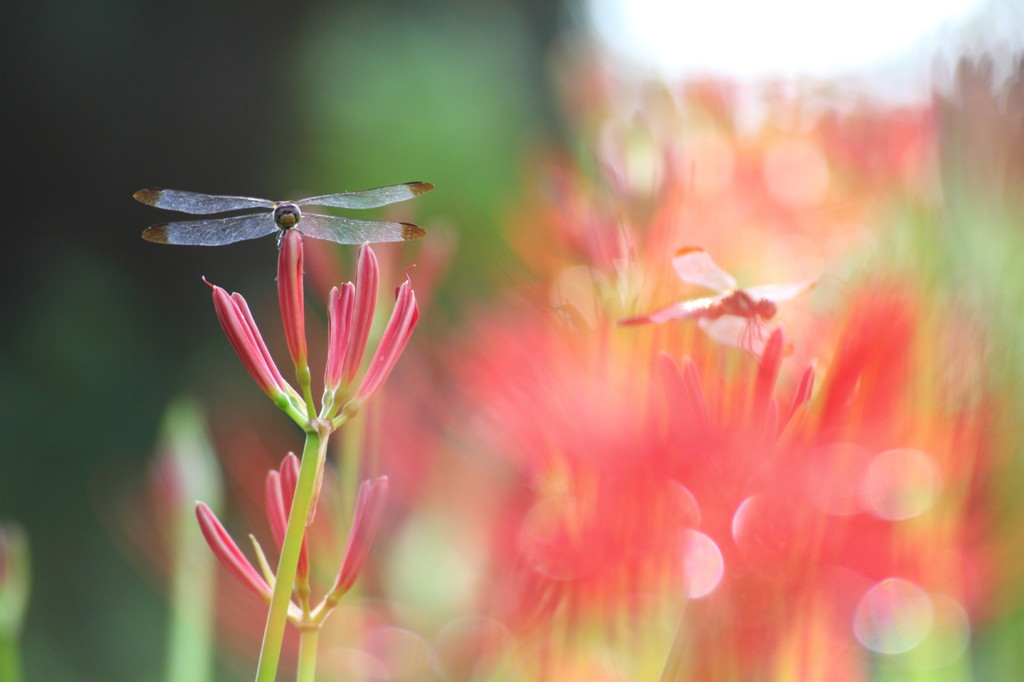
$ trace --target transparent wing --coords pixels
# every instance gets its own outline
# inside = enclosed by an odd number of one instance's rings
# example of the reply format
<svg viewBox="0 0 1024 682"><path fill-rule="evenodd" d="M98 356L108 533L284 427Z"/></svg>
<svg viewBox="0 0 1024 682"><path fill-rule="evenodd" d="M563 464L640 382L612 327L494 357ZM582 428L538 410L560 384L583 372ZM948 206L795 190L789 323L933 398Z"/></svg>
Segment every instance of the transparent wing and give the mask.
<svg viewBox="0 0 1024 682"><path fill-rule="evenodd" d="M168 244L217 246L260 237L278 232L271 213L259 214L202 220L177 222L155 225L148 228L141 234L143 238L149 241Z"/></svg>
<svg viewBox="0 0 1024 682"><path fill-rule="evenodd" d="M412 182L396 185L359 191L319 196L303 199L293 202L301 206L311 205L358 209L373 208L411 199L435 188L432 184L423 182Z"/></svg>
<svg viewBox="0 0 1024 682"><path fill-rule="evenodd" d="M142 203L159 208L194 214L209 214L244 209L265 207L272 208L275 202L264 199L248 197L213 195L185 191L162 189L143 189L134 193L133 198Z"/></svg>
<svg viewBox="0 0 1024 682"><path fill-rule="evenodd" d="M694 319L706 317L714 312L715 307L722 297L709 297L672 304L646 315L629 318L619 321L623 325L630 325L652 323L660 323L677 319Z"/></svg>
<svg viewBox="0 0 1024 682"><path fill-rule="evenodd" d="M304 235L341 244L360 244L366 242L396 242L420 238L426 234L422 228L412 224L399 222L362 220L318 214L303 213L300 221L294 229L298 229Z"/></svg>
<svg viewBox="0 0 1024 682"><path fill-rule="evenodd" d="M738 347L758 355L762 353L768 337L765 326L754 319L726 315L717 319L704 319L698 320L697 324L707 335L720 344Z"/></svg>
<svg viewBox="0 0 1024 682"><path fill-rule="evenodd" d="M686 247L677 252L676 256L672 259L672 263L679 277L684 281L718 291L729 291L737 288L737 283L733 277L716 265L706 251L697 247Z"/></svg>
<svg viewBox="0 0 1024 682"><path fill-rule="evenodd" d="M806 281L786 284L780 284L762 285L743 289L752 299L757 300L767 299L775 302L779 302L791 299L814 285L815 281L810 280Z"/></svg>

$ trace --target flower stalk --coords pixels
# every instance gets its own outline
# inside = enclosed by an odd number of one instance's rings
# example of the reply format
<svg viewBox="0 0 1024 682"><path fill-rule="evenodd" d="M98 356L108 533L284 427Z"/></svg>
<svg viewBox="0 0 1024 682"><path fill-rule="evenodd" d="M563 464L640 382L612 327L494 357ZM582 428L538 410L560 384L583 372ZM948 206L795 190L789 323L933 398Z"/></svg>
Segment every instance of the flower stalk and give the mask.
<svg viewBox="0 0 1024 682"><path fill-rule="evenodd" d="M321 459L330 433L329 424L317 419L319 430L308 437L301 461L292 454L287 455L278 471L270 471L267 477L267 513L273 535L280 546L280 557L276 571L272 571L259 544L253 540L262 575L247 559L209 508L201 502L197 504L196 512L204 536L216 556L236 578L270 604L257 675L257 682L275 680L286 623L290 621L300 630L301 640L298 679L312 680L315 661L316 632L360 574L383 516L388 492L388 479L384 476L361 484L356 503L344 558L332 586L316 606L311 605L310 597L308 548L305 533L312 506L317 502L315 494ZM293 590L298 603L292 600Z"/></svg>
<svg viewBox="0 0 1024 682"><path fill-rule="evenodd" d="M302 455L299 473L283 541L261 649L256 678L257 682L273 682L276 676L289 608L304 537L306 523L311 505L318 466L325 453L329 432L322 428L315 432L308 433Z"/></svg>
<svg viewBox="0 0 1024 682"><path fill-rule="evenodd" d="M303 233L337 243L352 244L354 234L385 243L420 238L426 233L414 224L390 221L359 221L312 214L300 224L300 205L367 209L411 199L434 188L429 182L408 182L369 190L317 196L290 203L159 189L144 189L135 193L136 200L162 208L201 215L233 212L237 209L270 209L264 213L153 225L142 236L154 242L215 246L276 232L279 251L277 267L278 298L285 339L297 382L297 390L284 379L269 352L244 297L210 283L215 313L234 351L261 390L306 433L301 461L292 454L266 478L267 513L279 554L276 572L253 535L256 566L248 559L207 504L198 501L195 511L202 535L218 560L244 585L270 604L256 679L268 682L276 678L285 625L290 618L302 634L298 680L308 682L315 677L317 630L330 608L321 603L314 620L310 606L310 564L305 529L312 523L322 485L329 436L378 390L396 362L418 316L410 288L392 319L397 329L386 334L386 348L377 348L371 370L364 379L355 403L351 389L356 386L374 320L379 278L378 260L367 242L358 251L355 280L331 291L329 348L320 410L314 401L304 318ZM27 589L27 572L19 573L19 535L0 526L0 682L21 678L17 671L9 669L6 641L13 641ZM367 526L353 529L347 555L331 594L334 601L352 584L366 555L384 501L386 478L365 486L353 515ZM205 590L186 590L181 603L195 605L194 593L206 598ZM184 664L172 664L168 670L199 670ZM185 633L173 641L195 641Z"/></svg>
<svg viewBox="0 0 1024 682"><path fill-rule="evenodd" d="M256 678L257 682L270 682L276 678L286 624L290 620L301 634L298 680L314 680L318 628L358 577L383 513L388 488L386 476L360 485L346 554L333 585L318 605L312 607L306 529L313 521L324 474L327 446L331 433L343 425L380 390L407 344L419 316L415 295L408 280L397 289L395 308L361 380L357 385L375 313L380 267L368 243L359 249L354 283L346 283L331 290L328 311L328 350L324 376L325 390L318 413L312 395L304 317L302 236L292 229L282 237L278 269L278 296L285 338L300 390L295 390L281 376L243 298L211 284L215 310L233 348L256 383L307 433L301 459L289 453L278 471L271 471L266 478L267 515L280 553L275 571L253 537L259 571L245 556L210 509L198 502L196 512L201 530L212 551L234 576L269 604Z"/></svg>
<svg viewBox="0 0 1024 682"><path fill-rule="evenodd" d="M296 678L296 682L314 682L315 677L319 634L320 630L319 626L300 629L299 655Z"/></svg>

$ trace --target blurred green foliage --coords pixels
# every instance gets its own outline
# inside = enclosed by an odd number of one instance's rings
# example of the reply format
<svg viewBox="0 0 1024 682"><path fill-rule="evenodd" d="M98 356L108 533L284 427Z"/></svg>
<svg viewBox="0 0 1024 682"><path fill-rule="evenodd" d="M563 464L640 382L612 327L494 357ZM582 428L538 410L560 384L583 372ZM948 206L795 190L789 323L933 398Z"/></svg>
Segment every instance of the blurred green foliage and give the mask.
<svg viewBox="0 0 1024 682"><path fill-rule="evenodd" d="M500 230L504 211L521 188L523 160L533 149L541 119L536 74L530 73L532 39L522 16L510 5L461 6L456 13L438 12L436 7L415 4L393 13L387 5L344 6L317 18L297 49L297 102L305 134L289 168L309 191L326 187L359 188L422 179L434 183L438 189L409 208L427 227L435 216L453 231L459 249L450 271L458 272L460 295L494 285L493 265L503 254Z"/></svg>
<svg viewBox="0 0 1024 682"><path fill-rule="evenodd" d="M175 395L188 388L213 404L238 405L250 387L234 388L244 378L222 337L200 274L248 294L256 312L273 289L274 251L269 239L228 249L161 249L138 239L142 228L163 218L131 201L130 194L144 185L276 197L301 189L326 193L422 179L439 188L409 208L418 223L457 231L459 286L479 293L502 249L498 232L500 217L521 183L520 163L540 134L543 88L541 36L553 34L551 7L516 3L306 2L282 6L269 3L78 3L56 0L13 9L7 22L20 39L5 44L5 85L18 92L19 104L3 127L11 182L6 196L34 207L23 240L5 249L3 321L0 331L0 516L23 524L33 545L35 586L23 639L27 680L157 680L162 675L169 622L162 580L126 540L120 518L132 491L143 485L161 413ZM234 673L222 667L215 679L230 679Z"/></svg>

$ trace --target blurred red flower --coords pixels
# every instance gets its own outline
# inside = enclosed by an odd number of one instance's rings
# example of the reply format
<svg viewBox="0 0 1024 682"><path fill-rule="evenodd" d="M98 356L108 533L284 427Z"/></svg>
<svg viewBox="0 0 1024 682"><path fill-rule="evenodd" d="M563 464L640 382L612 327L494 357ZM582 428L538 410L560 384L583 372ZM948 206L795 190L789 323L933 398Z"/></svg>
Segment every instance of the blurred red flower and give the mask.
<svg viewBox="0 0 1024 682"><path fill-rule="evenodd" d="M953 423L932 398L935 357L920 352L935 335L920 318L922 302L906 291L878 286L854 295L845 311L822 387L812 396L815 370L783 362L783 334L775 331L758 363L703 339L681 324L653 332L646 328L576 329L555 314L506 310L481 322L460 353L467 404L460 406L463 422L477 424L470 450L504 456L517 473L494 539L493 611L517 632L600 623L612 629L630 617L644 620L645 595L659 594L699 600L687 615L688 669L695 679L722 679L730 670L745 673L809 665L835 679L858 679L868 651L885 652L895 634L857 624L908 613L876 614L866 596L896 585L929 604L941 594L969 614L977 607L986 563L969 494L986 461L979 416L965 412ZM790 648L812 636L828 640L828 654Z"/></svg>

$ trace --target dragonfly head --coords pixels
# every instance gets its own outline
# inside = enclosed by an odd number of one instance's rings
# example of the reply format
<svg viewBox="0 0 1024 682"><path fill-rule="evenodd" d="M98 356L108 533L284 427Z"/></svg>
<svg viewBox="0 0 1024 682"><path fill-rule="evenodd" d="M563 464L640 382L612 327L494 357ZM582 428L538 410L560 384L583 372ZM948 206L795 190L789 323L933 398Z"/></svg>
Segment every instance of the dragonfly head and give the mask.
<svg viewBox="0 0 1024 682"><path fill-rule="evenodd" d="M769 298L762 298L761 300L754 304L754 310L761 319L770 319L775 316L775 313L778 312L778 306L774 301Z"/></svg>
<svg viewBox="0 0 1024 682"><path fill-rule="evenodd" d="M764 320L770 320L777 314L777 304L773 301L766 298L762 298L755 303L755 311L757 316Z"/></svg>
<svg viewBox="0 0 1024 682"><path fill-rule="evenodd" d="M301 219L301 212L298 206L293 203L281 203L275 207L273 216L276 226L283 230L289 229L295 226Z"/></svg>

